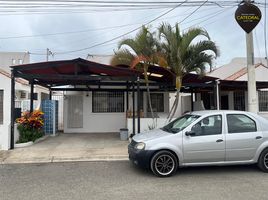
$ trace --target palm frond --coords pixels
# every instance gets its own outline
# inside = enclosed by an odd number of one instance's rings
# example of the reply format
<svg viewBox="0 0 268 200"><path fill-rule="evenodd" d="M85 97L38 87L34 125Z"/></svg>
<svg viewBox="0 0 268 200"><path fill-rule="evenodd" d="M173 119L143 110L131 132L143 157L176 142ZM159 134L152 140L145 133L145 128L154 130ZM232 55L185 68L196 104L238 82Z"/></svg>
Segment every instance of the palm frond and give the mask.
<svg viewBox="0 0 268 200"><path fill-rule="evenodd" d="M111 63L109 63L113 66L122 65L130 66L133 59L134 59L134 55L127 49L123 49L118 51L117 51L113 57L112 56Z"/></svg>

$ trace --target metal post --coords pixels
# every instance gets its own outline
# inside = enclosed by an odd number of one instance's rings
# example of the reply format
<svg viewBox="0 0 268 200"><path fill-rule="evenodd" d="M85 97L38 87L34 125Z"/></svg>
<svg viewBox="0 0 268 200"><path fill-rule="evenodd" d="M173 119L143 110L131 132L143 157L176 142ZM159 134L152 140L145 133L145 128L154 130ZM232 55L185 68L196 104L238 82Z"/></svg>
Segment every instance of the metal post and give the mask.
<svg viewBox="0 0 268 200"><path fill-rule="evenodd" d="M248 109L250 112L257 113L258 111L257 99L256 84L255 70L254 61L254 54L253 39L253 35L251 31L248 35L246 32L246 37L247 55L247 74L248 82L247 80L248 94Z"/></svg>
<svg viewBox="0 0 268 200"><path fill-rule="evenodd" d="M52 100L52 90L49 90L49 100Z"/></svg>
<svg viewBox="0 0 268 200"><path fill-rule="evenodd" d="M137 117L138 123L137 121L138 129L138 133L140 133L140 78L138 75L137 80Z"/></svg>
<svg viewBox="0 0 268 200"><path fill-rule="evenodd" d="M194 111L194 100L193 97L194 99L193 94L193 89L191 89L191 111Z"/></svg>
<svg viewBox="0 0 268 200"><path fill-rule="evenodd" d="M15 74L14 70L11 70L11 108L10 117L11 115L10 122L10 127L11 125L10 132L11 135L10 140L10 149L14 149L14 130L15 114Z"/></svg>
<svg viewBox="0 0 268 200"><path fill-rule="evenodd" d="M220 99L219 88L220 80L218 79L215 81L216 85L216 106L217 110L220 110Z"/></svg>
<svg viewBox="0 0 268 200"><path fill-rule="evenodd" d="M129 94L128 96L129 92L129 85L127 80L126 94L126 107L128 112L129 108Z"/></svg>
<svg viewBox="0 0 268 200"><path fill-rule="evenodd" d="M30 98L30 112L33 112L33 107L34 93L34 83L35 82L31 81L31 85Z"/></svg>
<svg viewBox="0 0 268 200"><path fill-rule="evenodd" d="M135 135L135 86L133 82L132 91L132 104L133 110L132 108L133 112L132 114L133 122L133 133L131 134Z"/></svg>

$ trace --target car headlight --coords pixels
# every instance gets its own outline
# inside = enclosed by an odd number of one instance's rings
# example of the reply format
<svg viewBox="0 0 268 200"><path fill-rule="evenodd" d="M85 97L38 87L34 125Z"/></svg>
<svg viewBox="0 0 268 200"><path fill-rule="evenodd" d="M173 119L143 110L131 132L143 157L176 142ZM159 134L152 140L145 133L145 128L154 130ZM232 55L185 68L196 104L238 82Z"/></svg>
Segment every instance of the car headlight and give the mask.
<svg viewBox="0 0 268 200"><path fill-rule="evenodd" d="M145 143L141 142L140 142L136 144L135 147L136 149L141 150L145 148Z"/></svg>

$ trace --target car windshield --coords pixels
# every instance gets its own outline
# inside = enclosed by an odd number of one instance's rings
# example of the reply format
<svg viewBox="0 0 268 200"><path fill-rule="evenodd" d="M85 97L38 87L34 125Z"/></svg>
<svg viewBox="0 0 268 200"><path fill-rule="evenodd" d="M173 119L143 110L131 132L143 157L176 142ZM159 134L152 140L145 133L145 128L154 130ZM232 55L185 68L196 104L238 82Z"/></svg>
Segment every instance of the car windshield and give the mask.
<svg viewBox="0 0 268 200"><path fill-rule="evenodd" d="M176 133L182 130L192 123L193 122L201 116L196 115L192 115L188 114L186 115L185 115L181 117L176 119L162 128L161 129L167 132L174 133Z"/></svg>

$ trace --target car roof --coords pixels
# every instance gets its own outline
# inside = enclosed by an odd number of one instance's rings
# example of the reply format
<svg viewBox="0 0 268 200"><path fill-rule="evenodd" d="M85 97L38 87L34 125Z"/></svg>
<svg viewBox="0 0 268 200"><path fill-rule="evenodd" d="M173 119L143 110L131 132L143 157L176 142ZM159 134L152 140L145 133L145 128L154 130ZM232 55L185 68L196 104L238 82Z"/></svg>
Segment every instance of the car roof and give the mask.
<svg viewBox="0 0 268 200"><path fill-rule="evenodd" d="M250 113L245 111L229 110L204 110L200 111L195 111L187 113L189 114L202 116L212 114L230 114L234 113L239 114L252 114Z"/></svg>

